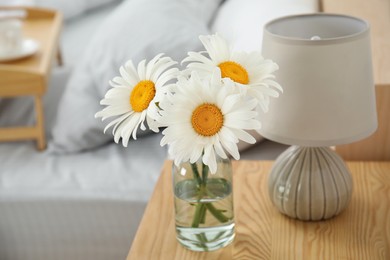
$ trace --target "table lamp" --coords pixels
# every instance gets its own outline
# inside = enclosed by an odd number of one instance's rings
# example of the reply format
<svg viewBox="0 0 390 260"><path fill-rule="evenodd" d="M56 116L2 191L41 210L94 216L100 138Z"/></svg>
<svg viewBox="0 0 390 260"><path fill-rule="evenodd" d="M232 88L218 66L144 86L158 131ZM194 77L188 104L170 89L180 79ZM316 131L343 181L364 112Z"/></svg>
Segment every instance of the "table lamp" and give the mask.
<svg viewBox="0 0 390 260"><path fill-rule="evenodd" d="M284 17L271 21L265 25L262 51L265 58L271 59L279 65L279 70L275 73L276 79L284 89L284 93L278 98L270 101L268 112L260 115L263 124L260 133L266 138L292 146L279 156L272 167L268 184L271 201L283 213L293 218L308 221L325 220L337 215L347 207L352 193L352 180L348 169L341 158L329 146L350 143L371 135L377 128L376 106L371 57L369 26L365 21L350 16L323 13L291 16Z"/></svg>

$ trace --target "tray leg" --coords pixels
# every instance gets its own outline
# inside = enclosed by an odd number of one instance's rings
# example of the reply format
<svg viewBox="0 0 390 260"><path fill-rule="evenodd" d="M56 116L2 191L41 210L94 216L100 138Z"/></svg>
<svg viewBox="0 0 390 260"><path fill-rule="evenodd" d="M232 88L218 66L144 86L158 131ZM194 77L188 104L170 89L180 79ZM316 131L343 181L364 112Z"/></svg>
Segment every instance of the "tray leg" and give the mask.
<svg viewBox="0 0 390 260"><path fill-rule="evenodd" d="M35 101L36 121L36 127L38 131L37 136L37 149L40 150L44 150L46 147L45 133L44 124L44 116L43 109L42 96L37 95L36 97L35 95Z"/></svg>

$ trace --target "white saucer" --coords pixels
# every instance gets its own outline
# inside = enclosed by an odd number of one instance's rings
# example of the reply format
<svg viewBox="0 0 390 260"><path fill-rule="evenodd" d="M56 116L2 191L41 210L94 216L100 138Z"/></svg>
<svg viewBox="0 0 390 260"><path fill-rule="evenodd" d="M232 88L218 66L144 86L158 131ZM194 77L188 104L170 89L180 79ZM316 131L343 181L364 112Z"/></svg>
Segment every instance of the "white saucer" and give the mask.
<svg viewBox="0 0 390 260"><path fill-rule="evenodd" d="M39 43L36 41L32 39L24 39L22 43L21 49L19 51L10 53L2 54L0 54L0 62L10 61L19 59L24 58L30 56L34 54L38 51L39 47Z"/></svg>

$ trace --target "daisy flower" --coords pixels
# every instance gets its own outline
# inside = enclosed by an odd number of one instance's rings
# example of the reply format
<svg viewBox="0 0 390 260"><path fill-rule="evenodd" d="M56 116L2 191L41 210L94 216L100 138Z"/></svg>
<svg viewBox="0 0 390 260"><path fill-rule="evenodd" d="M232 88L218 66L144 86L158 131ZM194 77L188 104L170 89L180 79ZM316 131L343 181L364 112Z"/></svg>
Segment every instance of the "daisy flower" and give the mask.
<svg viewBox="0 0 390 260"><path fill-rule="evenodd" d="M136 140L136 134L139 127L143 130L146 130L145 121L150 129L155 132L159 132L156 120L158 112L157 105L161 100L169 89L170 84L166 84L170 81L178 76L178 69L171 67L177 63L168 57L163 57L163 54L159 54L146 64L146 60L141 61L136 69L131 59L123 66L119 70L121 76L113 78L109 83L111 87L99 104L107 106L104 109L95 114L95 117L101 117L103 121L108 118L117 117L105 127L104 132L113 125L114 142L118 143L121 137L123 146L127 147L131 135Z"/></svg>
<svg viewBox="0 0 390 260"><path fill-rule="evenodd" d="M270 97L278 97L279 93L282 89L280 85L273 80L274 76L271 74L278 69L277 64L270 60L264 59L259 51L248 52L250 53L233 51L227 41L217 34L213 35L203 36L199 37L206 50L201 52L189 52L187 57L182 62L190 62L187 66L188 71L197 71L202 78L210 75L216 67L221 70L222 78L229 78L239 87L243 87L242 92L256 98L259 102L259 105L265 113L268 109Z"/></svg>
<svg viewBox="0 0 390 260"><path fill-rule="evenodd" d="M211 172L215 173L217 169L216 154L222 158L227 158L227 152L237 160L239 159L239 152L237 146L238 141L242 140L249 143L255 143L255 139L244 130L260 129L260 122L255 119L257 112L253 110L257 105L257 100L253 98L248 100L244 100L231 80L222 80L220 70L217 69L213 71L212 76L206 79L201 79L196 72L192 73L189 79L183 78L178 81L175 93L171 95L167 95L165 100L160 103L161 111L161 117L159 120L162 126L168 127L163 132L163 137L161 141L161 146L169 144L168 151L174 159L176 165L188 161L193 164L201 157L204 164L208 165Z"/></svg>

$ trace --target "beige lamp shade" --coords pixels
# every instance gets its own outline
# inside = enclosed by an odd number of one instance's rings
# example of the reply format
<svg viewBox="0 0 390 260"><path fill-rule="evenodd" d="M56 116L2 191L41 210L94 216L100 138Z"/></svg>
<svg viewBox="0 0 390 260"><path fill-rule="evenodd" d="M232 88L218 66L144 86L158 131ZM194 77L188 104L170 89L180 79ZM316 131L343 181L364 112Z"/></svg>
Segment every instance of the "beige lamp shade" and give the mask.
<svg viewBox="0 0 390 260"><path fill-rule="evenodd" d="M276 79L284 89L284 93L278 98L270 101L269 112L260 115L263 126L260 132L265 137L278 142L303 146L329 146L353 142L368 136L377 129L377 119L371 57L369 26L365 21L349 16L330 14L307 14L280 18L267 23L264 29L263 44L263 57L271 59L279 65L279 70L275 73Z"/></svg>

